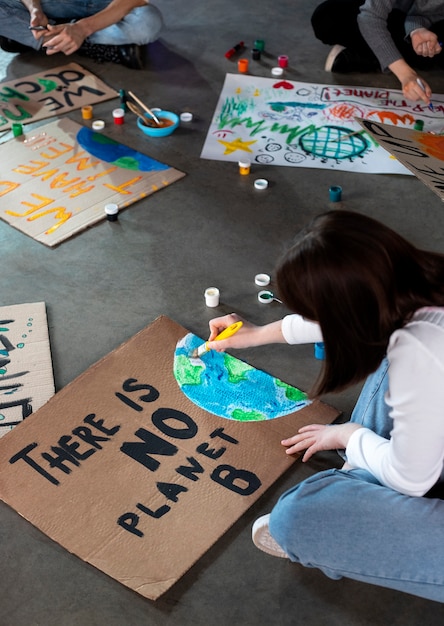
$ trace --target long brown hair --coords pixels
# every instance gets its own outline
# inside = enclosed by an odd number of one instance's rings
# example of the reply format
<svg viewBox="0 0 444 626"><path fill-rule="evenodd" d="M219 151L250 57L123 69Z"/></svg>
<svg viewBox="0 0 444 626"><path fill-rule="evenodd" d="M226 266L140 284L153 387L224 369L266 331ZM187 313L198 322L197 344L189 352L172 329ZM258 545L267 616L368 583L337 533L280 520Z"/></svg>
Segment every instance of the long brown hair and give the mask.
<svg viewBox="0 0 444 626"><path fill-rule="evenodd" d="M336 210L318 216L299 233L293 245L281 259L276 272L277 283L281 299L293 311L310 320L317 321L322 330L326 356L323 369L311 393L313 395L337 391L362 380L377 368L385 354L391 334L406 323L417 309L426 306L444 306L444 255L418 249L390 228L371 218L354 212Z"/></svg>

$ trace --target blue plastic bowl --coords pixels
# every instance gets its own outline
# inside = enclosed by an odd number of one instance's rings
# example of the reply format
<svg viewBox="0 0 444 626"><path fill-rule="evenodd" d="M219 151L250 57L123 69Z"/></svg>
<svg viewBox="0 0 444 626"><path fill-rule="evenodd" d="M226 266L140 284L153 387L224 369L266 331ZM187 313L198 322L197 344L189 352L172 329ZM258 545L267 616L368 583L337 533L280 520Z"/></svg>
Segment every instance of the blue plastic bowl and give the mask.
<svg viewBox="0 0 444 626"><path fill-rule="evenodd" d="M142 121L138 116L137 121L138 126L143 132L145 134L152 137L164 137L172 134L179 125L179 116L172 112L166 111L160 110L162 111L156 111L154 112L157 118L161 121L161 118L169 120L173 122L171 125L163 127L151 126L144 125ZM145 115L148 119L152 119L147 112Z"/></svg>

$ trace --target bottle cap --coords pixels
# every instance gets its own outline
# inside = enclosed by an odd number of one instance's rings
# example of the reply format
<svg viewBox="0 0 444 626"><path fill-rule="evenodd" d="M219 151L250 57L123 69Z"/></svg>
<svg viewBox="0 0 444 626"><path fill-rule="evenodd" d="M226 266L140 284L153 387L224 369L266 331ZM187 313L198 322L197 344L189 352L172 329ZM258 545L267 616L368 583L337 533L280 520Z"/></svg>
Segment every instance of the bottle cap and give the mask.
<svg viewBox="0 0 444 626"><path fill-rule="evenodd" d="M268 186L268 181L265 179L256 179L254 182L254 187L258 190L265 190Z"/></svg>

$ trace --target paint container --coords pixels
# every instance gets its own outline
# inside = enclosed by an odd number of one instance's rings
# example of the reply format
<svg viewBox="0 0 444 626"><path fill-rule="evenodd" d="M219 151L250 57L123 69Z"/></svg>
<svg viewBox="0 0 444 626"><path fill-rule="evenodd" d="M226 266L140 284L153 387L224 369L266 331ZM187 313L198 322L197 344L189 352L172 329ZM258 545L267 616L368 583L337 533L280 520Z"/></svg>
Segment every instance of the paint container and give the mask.
<svg viewBox="0 0 444 626"><path fill-rule="evenodd" d="M264 52L265 48L265 41L261 39L258 39L254 41L254 48L260 51L260 52Z"/></svg>
<svg viewBox="0 0 444 626"><path fill-rule="evenodd" d="M258 291L257 298L258 296L258 301L263 304L268 304L274 301L274 295L271 291L267 290L263 290L259 292Z"/></svg>
<svg viewBox="0 0 444 626"><path fill-rule="evenodd" d="M12 126L13 137L18 137L22 135L23 135L23 128L22 124L18 123L13 123Z"/></svg>
<svg viewBox="0 0 444 626"><path fill-rule="evenodd" d="M205 290L205 302L207 307L217 307L219 304L220 293L218 289L214 287L210 287Z"/></svg>
<svg viewBox="0 0 444 626"><path fill-rule="evenodd" d="M193 119L193 114L190 112L184 112L180 114L180 121L186 123L191 122Z"/></svg>
<svg viewBox="0 0 444 626"><path fill-rule="evenodd" d="M261 51L257 48L253 48L252 51L252 59L255 60L260 60L261 56Z"/></svg>
<svg viewBox="0 0 444 626"><path fill-rule="evenodd" d="M261 274L257 274L255 277L254 281L257 286L262 286L260 287L268 286L271 281L271 277L267 274L263 273Z"/></svg>
<svg viewBox="0 0 444 626"><path fill-rule="evenodd" d="M286 55L280 55L278 58L278 66L281 68L287 68L288 66L288 56Z"/></svg>
<svg viewBox="0 0 444 626"><path fill-rule="evenodd" d="M104 129L105 127L105 122L102 120L94 120L92 124L92 129L95 131L100 131Z"/></svg>
<svg viewBox="0 0 444 626"><path fill-rule="evenodd" d="M415 120L414 124L413 129L419 131L423 131L424 125L424 121L422 120Z"/></svg>
<svg viewBox="0 0 444 626"><path fill-rule="evenodd" d="M284 71L282 67L273 67L271 70L271 72L272 76L277 77L282 76Z"/></svg>
<svg viewBox="0 0 444 626"><path fill-rule="evenodd" d="M113 110L112 115L113 113L114 122L115 124L120 125L124 124L124 120L125 114L124 110L122 108L118 108Z"/></svg>
<svg viewBox="0 0 444 626"><path fill-rule="evenodd" d="M339 186L331 186L329 189L329 197L331 202L337 202L341 201L342 193L342 188Z"/></svg>
<svg viewBox="0 0 444 626"><path fill-rule="evenodd" d="M243 161L239 161L238 163L239 169L239 174L242 175L246 175L250 174L251 164L251 162L247 160Z"/></svg>
<svg viewBox="0 0 444 626"><path fill-rule="evenodd" d="M316 342L314 345L314 354L315 358L321 360L325 360L325 347L323 342Z"/></svg>
<svg viewBox="0 0 444 626"><path fill-rule="evenodd" d="M121 108L126 112L128 111L127 102L127 95L125 90L124 89L120 89L119 92L120 101L121 105Z"/></svg>
<svg viewBox="0 0 444 626"><path fill-rule="evenodd" d="M85 105L87 106L82 106L81 110L82 118L85 119L92 119L93 115L93 107L90 105Z"/></svg>
<svg viewBox="0 0 444 626"><path fill-rule="evenodd" d="M257 179L254 182L254 188L261 191L267 189L268 185L268 181L265 179Z"/></svg>
<svg viewBox="0 0 444 626"><path fill-rule="evenodd" d="M248 71L248 67L249 63L248 59L244 58L242 58L238 60L238 71L241 73L247 73Z"/></svg>
<svg viewBox="0 0 444 626"><path fill-rule="evenodd" d="M112 203L105 205L104 209L107 217L107 220L111 222L117 221L118 217L118 205L113 203Z"/></svg>

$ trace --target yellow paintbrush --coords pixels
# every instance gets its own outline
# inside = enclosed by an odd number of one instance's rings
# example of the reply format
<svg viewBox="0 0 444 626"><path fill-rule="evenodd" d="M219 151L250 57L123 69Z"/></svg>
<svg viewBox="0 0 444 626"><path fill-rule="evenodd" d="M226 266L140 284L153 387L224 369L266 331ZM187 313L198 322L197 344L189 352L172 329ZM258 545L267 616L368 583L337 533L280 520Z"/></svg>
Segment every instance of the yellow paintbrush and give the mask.
<svg viewBox="0 0 444 626"><path fill-rule="evenodd" d="M243 323L242 321L238 321L229 326L225 329L218 335L215 337L214 341L221 340L225 339L233 335L242 327ZM204 342L204 343L190 353L190 358L197 358L201 356L206 352L209 351L208 342Z"/></svg>

